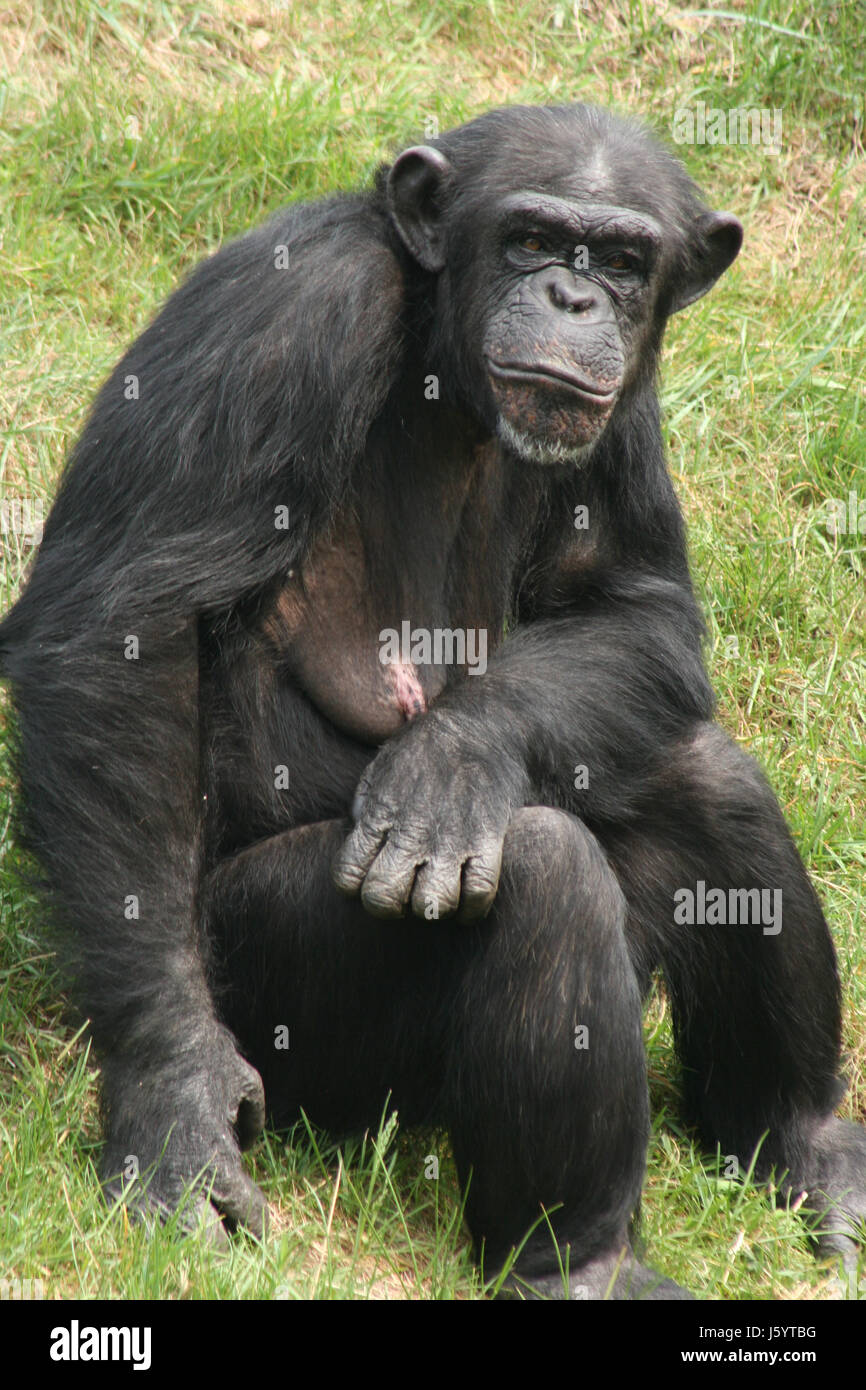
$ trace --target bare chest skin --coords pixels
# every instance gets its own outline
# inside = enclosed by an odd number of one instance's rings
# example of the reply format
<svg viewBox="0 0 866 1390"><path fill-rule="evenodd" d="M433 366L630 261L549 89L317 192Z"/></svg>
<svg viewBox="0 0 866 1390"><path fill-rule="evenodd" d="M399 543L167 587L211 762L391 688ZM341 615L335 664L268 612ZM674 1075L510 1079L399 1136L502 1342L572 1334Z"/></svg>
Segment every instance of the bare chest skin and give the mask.
<svg viewBox="0 0 866 1390"><path fill-rule="evenodd" d="M487 461L480 450L478 460L460 473L443 463L438 473L403 475L401 488L386 488L366 506L363 518L347 509L288 577L265 616L261 627L285 678L295 681L327 720L354 737L376 745L428 710L448 683L480 664L497 643L504 614L474 608L472 570L485 562L474 536L484 513L491 522Z"/></svg>
<svg viewBox="0 0 866 1390"><path fill-rule="evenodd" d="M395 604L387 599L378 604L369 586L368 564L357 528L349 524L315 546L302 568L291 572L262 628L281 656L283 670L298 683L322 714L345 732L368 742L379 742L395 734L405 722L425 712L444 687L446 676L442 666L379 659L384 647L380 634L394 627Z"/></svg>

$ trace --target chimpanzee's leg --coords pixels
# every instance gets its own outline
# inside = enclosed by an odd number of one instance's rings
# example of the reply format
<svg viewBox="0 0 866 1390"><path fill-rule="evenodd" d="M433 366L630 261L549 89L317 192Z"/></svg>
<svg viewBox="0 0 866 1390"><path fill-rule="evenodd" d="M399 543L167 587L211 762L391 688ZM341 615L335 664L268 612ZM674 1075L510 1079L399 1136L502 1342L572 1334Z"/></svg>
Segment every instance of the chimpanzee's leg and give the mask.
<svg viewBox="0 0 866 1390"><path fill-rule="evenodd" d="M269 1113L277 1123L294 1122L301 1107L312 1120L338 1134L357 1132L378 1123L387 1101L405 1124L434 1118L445 1067L448 1023L447 996L452 984L457 929L453 922L383 921L369 917L357 900L347 900L332 886L331 863L352 827L349 821L333 820L306 825L271 837L222 862L206 879L203 906L219 963L215 991L222 1013L247 1057L259 1057Z"/></svg>
<svg viewBox="0 0 866 1390"><path fill-rule="evenodd" d="M221 864L208 881L208 912L231 985L223 1000L226 1019L263 1075L271 1112L286 1120L302 1105L310 1117L339 1132L377 1122L389 1093L405 1124L427 1119L449 1124L462 1176L470 1177L467 1218L490 1275L541 1219L515 1267L526 1288L562 1296L561 1263L580 1297L680 1296L676 1287L637 1265L628 1247L628 1222L639 1195L644 1166L648 1116L639 993L624 937L625 900L593 837L575 818L540 807L517 813L506 837L501 885L490 917L479 923L373 919L353 900L340 899L330 884L330 864L349 827L334 821L285 833Z"/></svg>
<svg viewBox="0 0 866 1390"><path fill-rule="evenodd" d="M838 1080L840 1027L839 986L831 938L819 904L773 794L757 766L715 726L705 725L673 752L654 786L648 786L638 829L599 832L629 903L629 938L639 976L661 963L670 990L677 1043L683 1064L686 1112L706 1144L738 1159L745 1173L759 1144L758 1173L788 1173L792 1191L809 1190L811 1208L827 1212L821 1246L852 1254L851 1222L866 1217L866 1130L832 1117L843 1088Z"/></svg>
<svg viewBox="0 0 866 1390"><path fill-rule="evenodd" d="M639 990L626 945L624 898L593 836L577 818L536 806L516 815L506 836L502 878L491 917L476 933L477 946L458 993L448 1077L447 1117L462 1174L470 1175L466 1216L476 1242L485 1241L485 1269L495 1271L538 1219L540 1204L547 1214L523 1247L510 1285L517 1290L563 1297L561 1267L568 1267L572 1294L584 1297L682 1297L683 1291L635 1263L628 1245L628 1224L640 1196L648 1131L648 1105Z"/></svg>

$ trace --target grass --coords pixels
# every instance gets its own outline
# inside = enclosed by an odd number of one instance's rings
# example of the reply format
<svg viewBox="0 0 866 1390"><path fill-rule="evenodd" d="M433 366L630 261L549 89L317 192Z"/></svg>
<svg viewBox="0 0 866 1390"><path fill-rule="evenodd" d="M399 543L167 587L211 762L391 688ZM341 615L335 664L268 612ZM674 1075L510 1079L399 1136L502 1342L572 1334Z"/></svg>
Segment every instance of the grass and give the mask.
<svg viewBox="0 0 866 1390"><path fill-rule="evenodd" d="M709 655L723 723L765 765L833 923L844 982L851 1086L843 1112L866 1117L866 954L864 950L866 655L866 534L828 532L826 499L866 498L866 319L864 308L863 4L814 6L803 0L737 0L705 6L630 0L562 4L413 0L239 4L48 0L0 12L0 456L3 496L50 504L61 463L100 380L190 265L281 203L364 182L396 143L456 123L495 103L587 99L641 113L666 134L677 106L779 108L784 126L780 153L749 146L680 146L689 168L717 205L734 209L747 225L745 253L713 294L670 325L664 360L664 405L671 469L689 521L693 566L709 620ZM41 1278L48 1296L242 1298L477 1298L481 1293L460 1220L460 1199L445 1135L403 1135L387 1118L382 1133L340 1153L304 1126L291 1136L268 1135L249 1161L271 1204L272 1234L264 1248L243 1237L221 1252L171 1226L148 1233L103 1207L93 1167L100 1147L95 1078L83 1040L64 1022L38 904L24 886L10 824L13 790L7 768L0 778L0 1054L0 1279ZM655 1121L641 1228L652 1264L711 1299L839 1297L834 1268L813 1263L800 1219L698 1155L677 1121L677 1077L664 999L654 999L646 1020ZM25 536L3 535L0 601L12 601L30 553Z"/></svg>

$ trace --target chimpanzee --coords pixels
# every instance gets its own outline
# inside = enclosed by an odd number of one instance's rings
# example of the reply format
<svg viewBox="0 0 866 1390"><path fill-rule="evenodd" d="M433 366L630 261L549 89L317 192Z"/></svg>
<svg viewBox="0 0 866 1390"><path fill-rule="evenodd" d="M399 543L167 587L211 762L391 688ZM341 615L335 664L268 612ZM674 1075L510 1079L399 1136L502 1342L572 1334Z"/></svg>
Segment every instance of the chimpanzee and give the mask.
<svg viewBox="0 0 866 1390"><path fill-rule="evenodd" d="M291 207L205 262L176 293L106 381L65 473L30 581L0 630L3 669L14 685L26 823L58 919L69 931L77 990L101 1058L109 1190L138 1171L125 1196L154 1212L175 1208L197 1174L199 1205L212 1221L263 1229L264 1203L240 1159L269 1114L278 1125L305 1114L341 1136L378 1122L388 1097L404 1123L447 1126L467 1192L467 1224L490 1275L523 1243L507 1285L515 1295L676 1298L684 1292L637 1261L628 1236L644 1172L649 1117L640 1002L657 967L670 991L687 1118L703 1141L808 1195L825 1248L849 1253L866 1207L866 1131L837 1118L841 1004L831 935L774 797L757 767L715 726L679 510L664 462L655 375L666 318L704 294L738 254L743 231L733 215L706 210L684 169L637 124L577 105L496 110L397 157L368 191Z"/></svg>

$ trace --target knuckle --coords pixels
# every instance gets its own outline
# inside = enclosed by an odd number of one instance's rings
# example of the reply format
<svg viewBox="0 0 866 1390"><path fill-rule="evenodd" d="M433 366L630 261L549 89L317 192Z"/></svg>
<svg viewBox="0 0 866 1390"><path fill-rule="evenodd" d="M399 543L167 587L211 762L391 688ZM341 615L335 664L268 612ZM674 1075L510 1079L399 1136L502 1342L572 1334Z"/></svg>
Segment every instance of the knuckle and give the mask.
<svg viewBox="0 0 866 1390"><path fill-rule="evenodd" d="M463 898L468 901L491 901L496 893L498 885L498 877L490 875L473 875L465 878L463 886Z"/></svg>
<svg viewBox="0 0 866 1390"><path fill-rule="evenodd" d="M361 893L361 901L363 906L371 915L383 917L401 916L404 912L411 882L411 875L393 863L393 855L385 860L380 856L366 878Z"/></svg>
<svg viewBox="0 0 866 1390"><path fill-rule="evenodd" d="M366 884L361 896L362 905L369 914L376 917L385 918L402 917L405 913L405 900L397 893L381 884L370 889Z"/></svg>
<svg viewBox="0 0 866 1390"><path fill-rule="evenodd" d="M357 892L364 880L364 871L361 865L354 859L344 859L334 865L332 876L335 887L340 891L349 894L353 894Z"/></svg>
<svg viewBox="0 0 866 1390"><path fill-rule="evenodd" d="M432 918L451 915L458 909L460 898L460 871L459 860L455 857L446 860L440 859L433 861L420 872L416 881L412 902L413 910L417 915Z"/></svg>
<svg viewBox="0 0 866 1390"><path fill-rule="evenodd" d="M427 886L413 894L412 906L415 914L422 917L436 919L453 915L457 911L459 904L459 891L455 889L453 885L445 886Z"/></svg>

